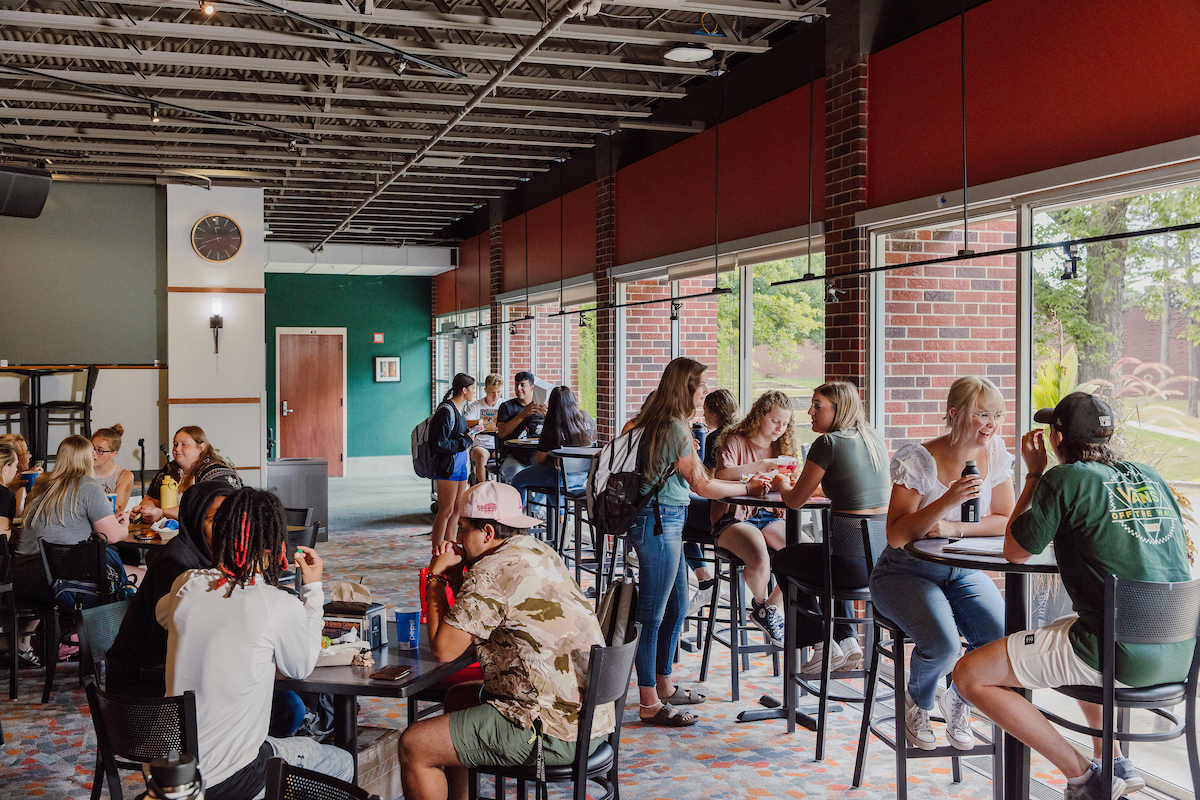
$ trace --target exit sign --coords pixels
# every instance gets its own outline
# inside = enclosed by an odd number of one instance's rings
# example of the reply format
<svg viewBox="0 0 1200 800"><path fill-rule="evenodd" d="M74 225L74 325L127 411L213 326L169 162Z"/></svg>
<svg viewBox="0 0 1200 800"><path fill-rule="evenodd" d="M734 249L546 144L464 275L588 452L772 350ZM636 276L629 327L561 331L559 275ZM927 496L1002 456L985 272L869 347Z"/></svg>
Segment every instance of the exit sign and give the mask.
<svg viewBox="0 0 1200 800"><path fill-rule="evenodd" d="M384 344L384 332L374 332L373 335L373 344Z"/></svg>

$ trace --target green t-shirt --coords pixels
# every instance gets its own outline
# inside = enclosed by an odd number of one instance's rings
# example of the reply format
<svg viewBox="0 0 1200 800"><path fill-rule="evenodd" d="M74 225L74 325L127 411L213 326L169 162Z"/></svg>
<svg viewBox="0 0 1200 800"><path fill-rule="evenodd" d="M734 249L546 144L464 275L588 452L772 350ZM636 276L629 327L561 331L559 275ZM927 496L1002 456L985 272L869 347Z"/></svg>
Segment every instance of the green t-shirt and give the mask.
<svg viewBox="0 0 1200 800"><path fill-rule="evenodd" d="M1013 539L1030 553L1039 554L1053 541L1061 579L1081 620L1070 629L1070 640L1077 655L1095 669L1100 669L1100 635L1103 629L1104 582L1108 574L1127 579L1166 582L1190 580L1185 530L1177 504L1169 487L1155 470L1143 464L1124 461L1108 466L1093 462L1081 462L1053 467L1045 473L1033 495L1031 508L1012 523ZM1117 680L1131 686L1141 687L1185 680L1191 660L1194 640L1168 645L1142 645L1118 644Z"/></svg>
<svg viewBox="0 0 1200 800"><path fill-rule="evenodd" d="M681 456L695 449L694 441L687 427L681 421L674 421L659 442L658 452L650 457L646 476L643 482L644 494L649 491L663 473ZM656 496L660 505L681 506L688 506L690 501L688 483L677 471L668 478ZM649 432L644 430L643 436Z"/></svg>

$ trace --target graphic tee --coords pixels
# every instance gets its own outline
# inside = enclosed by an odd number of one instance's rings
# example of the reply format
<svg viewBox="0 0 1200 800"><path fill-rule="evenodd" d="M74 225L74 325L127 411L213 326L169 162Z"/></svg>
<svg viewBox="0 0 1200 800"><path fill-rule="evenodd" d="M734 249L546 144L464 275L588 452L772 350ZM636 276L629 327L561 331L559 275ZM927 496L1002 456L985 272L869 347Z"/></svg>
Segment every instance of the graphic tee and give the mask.
<svg viewBox="0 0 1200 800"><path fill-rule="evenodd" d="M1069 631L1074 652L1092 668L1100 670L1100 635L1103 629L1104 581L1109 574L1120 578L1161 582L1187 581L1190 577L1185 530L1177 503L1169 487L1153 468L1139 463L1124 461L1109 466L1093 462L1081 462L1053 467L1044 474L1033 496L1031 508L1012 523L1013 540L1030 553L1040 554L1052 541L1062 580L1080 620ZM1117 644L1117 679L1130 686L1142 687L1184 680L1190 665L1195 640L1165 645Z"/></svg>

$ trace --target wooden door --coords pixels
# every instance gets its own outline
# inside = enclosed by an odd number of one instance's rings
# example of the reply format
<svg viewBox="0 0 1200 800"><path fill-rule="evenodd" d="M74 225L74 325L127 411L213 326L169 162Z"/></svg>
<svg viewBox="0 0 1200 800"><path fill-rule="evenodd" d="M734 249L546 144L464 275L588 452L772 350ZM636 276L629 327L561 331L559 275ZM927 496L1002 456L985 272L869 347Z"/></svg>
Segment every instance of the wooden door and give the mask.
<svg viewBox="0 0 1200 800"><path fill-rule="evenodd" d="M343 426L344 413L343 336L331 334L280 334L278 338L279 400L279 457L311 457L327 459L329 477L343 476L344 451Z"/></svg>

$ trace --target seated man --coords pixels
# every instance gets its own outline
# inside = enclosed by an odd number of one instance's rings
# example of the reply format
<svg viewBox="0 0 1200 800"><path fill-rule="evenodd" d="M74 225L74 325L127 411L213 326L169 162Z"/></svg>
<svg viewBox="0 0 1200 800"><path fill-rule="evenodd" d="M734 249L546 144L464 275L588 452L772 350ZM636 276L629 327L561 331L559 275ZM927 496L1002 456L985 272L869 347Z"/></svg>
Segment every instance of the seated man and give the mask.
<svg viewBox="0 0 1200 800"><path fill-rule="evenodd" d="M311 548L300 548L296 561L303 582L299 598L277 587L281 572L288 562L284 509L275 494L246 487L230 494L216 511L212 523L212 568L184 571L156 607L156 617L168 634L166 689L168 696L195 690L201 771L209 800L263 797L267 762L274 755L294 764L348 781L354 776L352 754L302 737L278 739L267 736L276 671L293 678L307 677L319 656L323 622L322 559Z"/></svg>
<svg viewBox="0 0 1200 800"><path fill-rule="evenodd" d="M503 444L505 440L519 438L523 432L527 438L535 438L541 433L547 408L545 404L534 403L533 392L535 378L531 372L521 371L514 375L514 398L501 404L497 412L497 431L499 443L500 473L505 482L511 482L517 473L533 464L535 456L532 451L505 448Z"/></svg>
<svg viewBox="0 0 1200 800"><path fill-rule="evenodd" d="M1065 617L1041 629L1016 633L967 654L954 669L954 683L963 697L1005 730L1047 758L1068 778L1065 800L1109 800L1100 780L1101 740L1095 739L1093 763L1082 757L1030 702L1007 687L1034 689L1073 685L1101 686L1099 638L1103 628L1105 576L1161 582L1190 580L1184 525L1171 490L1155 470L1143 464L1120 460L1108 443L1113 431L1112 409L1096 397L1078 391L1062 399L1054 409L1040 409L1033 419L1051 426L1046 436L1060 464L1045 472L1048 459L1042 431L1029 432L1022 438L1022 451L1029 473L1007 529L1004 554L1010 562L1023 563L1053 542L1061 577L1078 616ZM1116 671L1119 685L1141 687L1185 680L1190 665L1194 641L1162 646L1121 644ZM1131 762L1115 751L1113 798L1143 789L1146 784ZM1081 703L1088 725L1101 727L1100 706Z"/></svg>
<svg viewBox="0 0 1200 800"><path fill-rule="evenodd" d="M524 531L536 521L522 514L518 491L506 485L486 481L468 489L460 504L457 542L445 542L433 556L427 586L429 643L434 656L442 661L453 661L475 642L484 679L480 682L457 684L447 695L444 715L416 722L403 733L399 748L405 800L467 797L467 767L534 764L535 748L542 748L546 765L568 765L575 757L578 722L591 646L605 644L592 609L556 552ZM612 703L596 709L590 754L616 726ZM448 608L445 583L457 588L454 608Z"/></svg>

